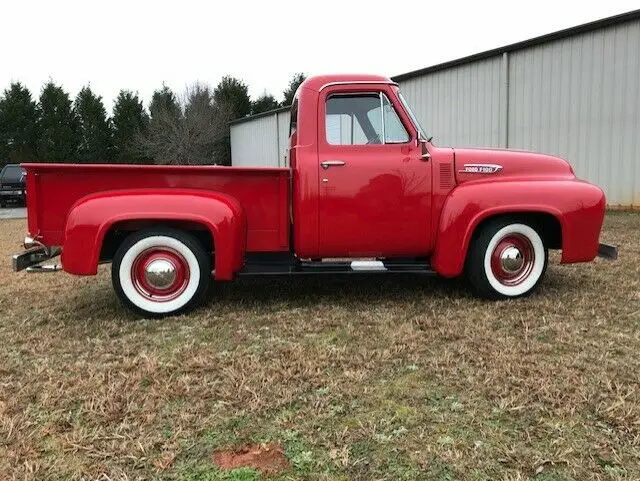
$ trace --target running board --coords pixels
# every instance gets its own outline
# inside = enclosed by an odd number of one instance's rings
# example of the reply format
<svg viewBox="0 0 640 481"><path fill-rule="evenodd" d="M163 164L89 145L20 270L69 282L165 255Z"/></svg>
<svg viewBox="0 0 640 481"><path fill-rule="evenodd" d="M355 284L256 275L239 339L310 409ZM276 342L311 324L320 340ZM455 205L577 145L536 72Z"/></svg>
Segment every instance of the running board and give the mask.
<svg viewBox="0 0 640 481"><path fill-rule="evenodd" d="M382 260L357 260L335 261L300 261L294 258L269 259L261 258L248 259L243 270L239 272L239 276L267 276L290 275L329 274L397 273L424 274L434 274L426 259L396 260L392 259Z"/></svg>

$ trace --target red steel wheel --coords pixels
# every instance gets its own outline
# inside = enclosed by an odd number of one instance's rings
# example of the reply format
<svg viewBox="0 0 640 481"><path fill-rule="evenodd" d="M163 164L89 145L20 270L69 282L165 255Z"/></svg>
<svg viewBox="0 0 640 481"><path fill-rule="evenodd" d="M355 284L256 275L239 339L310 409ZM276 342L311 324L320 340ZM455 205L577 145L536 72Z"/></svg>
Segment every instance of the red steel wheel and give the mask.
<svg viewBox="0 0 640 481"><path fill-rule="evenodd" d="M535 251L530 239L520 234L512 233L499 240L491 255L491 270L496 279L502 284L506 286L514 286L522 283L532 271L535 261Z"/></svg>
<svg viewBox="0 0 640 481"><path fill-rule="evenodd" d="M141 295L150 300L158 302L166 302L177 298L184 290L188 284L190 273L189 266L185 258L176 251L166 247L152 247L139 254L133 263L131 271L134 286Z"/></svg>

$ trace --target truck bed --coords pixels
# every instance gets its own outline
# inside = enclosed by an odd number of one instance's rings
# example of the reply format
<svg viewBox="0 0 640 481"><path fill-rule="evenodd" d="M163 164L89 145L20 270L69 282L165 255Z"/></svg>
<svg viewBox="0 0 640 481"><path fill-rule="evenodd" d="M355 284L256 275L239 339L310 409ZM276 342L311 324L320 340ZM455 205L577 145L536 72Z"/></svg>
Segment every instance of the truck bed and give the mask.
<svg viewBox="0 0 640 481"><path fill-rule="evenodd" d="M289 170L285 168L245 168L214 166L175 166L100 164L22 164L27 172L27 192L28 228L30 236L38 236L42 243L49 246L63 245L64 228L69 209L81 198L92 193L125 189L158 188L183 188L222 192L236 198L245 210L248 225L247 248L248 252L283 251L289 249Z"/></svg>

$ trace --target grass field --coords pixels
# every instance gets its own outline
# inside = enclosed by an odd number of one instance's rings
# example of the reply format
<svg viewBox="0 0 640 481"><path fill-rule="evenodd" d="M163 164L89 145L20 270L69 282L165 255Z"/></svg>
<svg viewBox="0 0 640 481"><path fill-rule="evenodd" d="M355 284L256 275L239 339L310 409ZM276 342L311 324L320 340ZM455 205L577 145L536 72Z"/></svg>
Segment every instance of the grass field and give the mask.
<svg viewBox="0 0 640 481"><path fill-rule="evenodd" d="M245 280L219 286L207 305L188 316L158 320L139 320L122 308L111 289L108 266L101 267L98 278L75 278L65 274L33 275L10 272L9 254L19 252L25 221L0 221L0 450L0 479L93 479L253 480L257 479L396 480L537 480L640 479L640 214L611 213L607 218L603 240L620 245L620 261L569 266L551 265L542 289L530 299L493 303L474 300L460 282L417 277L316 279ZM219 470L212 461L212 452L255 443L280 444L291 466L278 474L262 476L252 469Z"/></svg>

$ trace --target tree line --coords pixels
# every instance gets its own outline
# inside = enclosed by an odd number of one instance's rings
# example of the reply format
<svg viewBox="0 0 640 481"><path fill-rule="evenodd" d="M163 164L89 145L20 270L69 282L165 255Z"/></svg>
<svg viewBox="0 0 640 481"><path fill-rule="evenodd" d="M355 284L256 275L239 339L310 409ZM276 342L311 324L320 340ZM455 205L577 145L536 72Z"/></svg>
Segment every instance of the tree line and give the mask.
<svg viewBox="0 0 640 481"><path fill-rule="evenodd" d="M299 73L294 75L284 92L282 102L278 102L274 96L265 92L255 100L250 99L247 85L240 80L226 75L214 89L204 83L195 83L180 93L175 93L165 85L154 91L147 110L137 93L124 89L119 92L110 117L102 100L88 85L82 88L73 100L63 88L50 80L43 87L37 100L21 82L13 82L0 97L0 167L9 163L33 162L169 164L231 164L230 133L230 121L291 104L296 90L305 78L305 74Z"/></svg>

